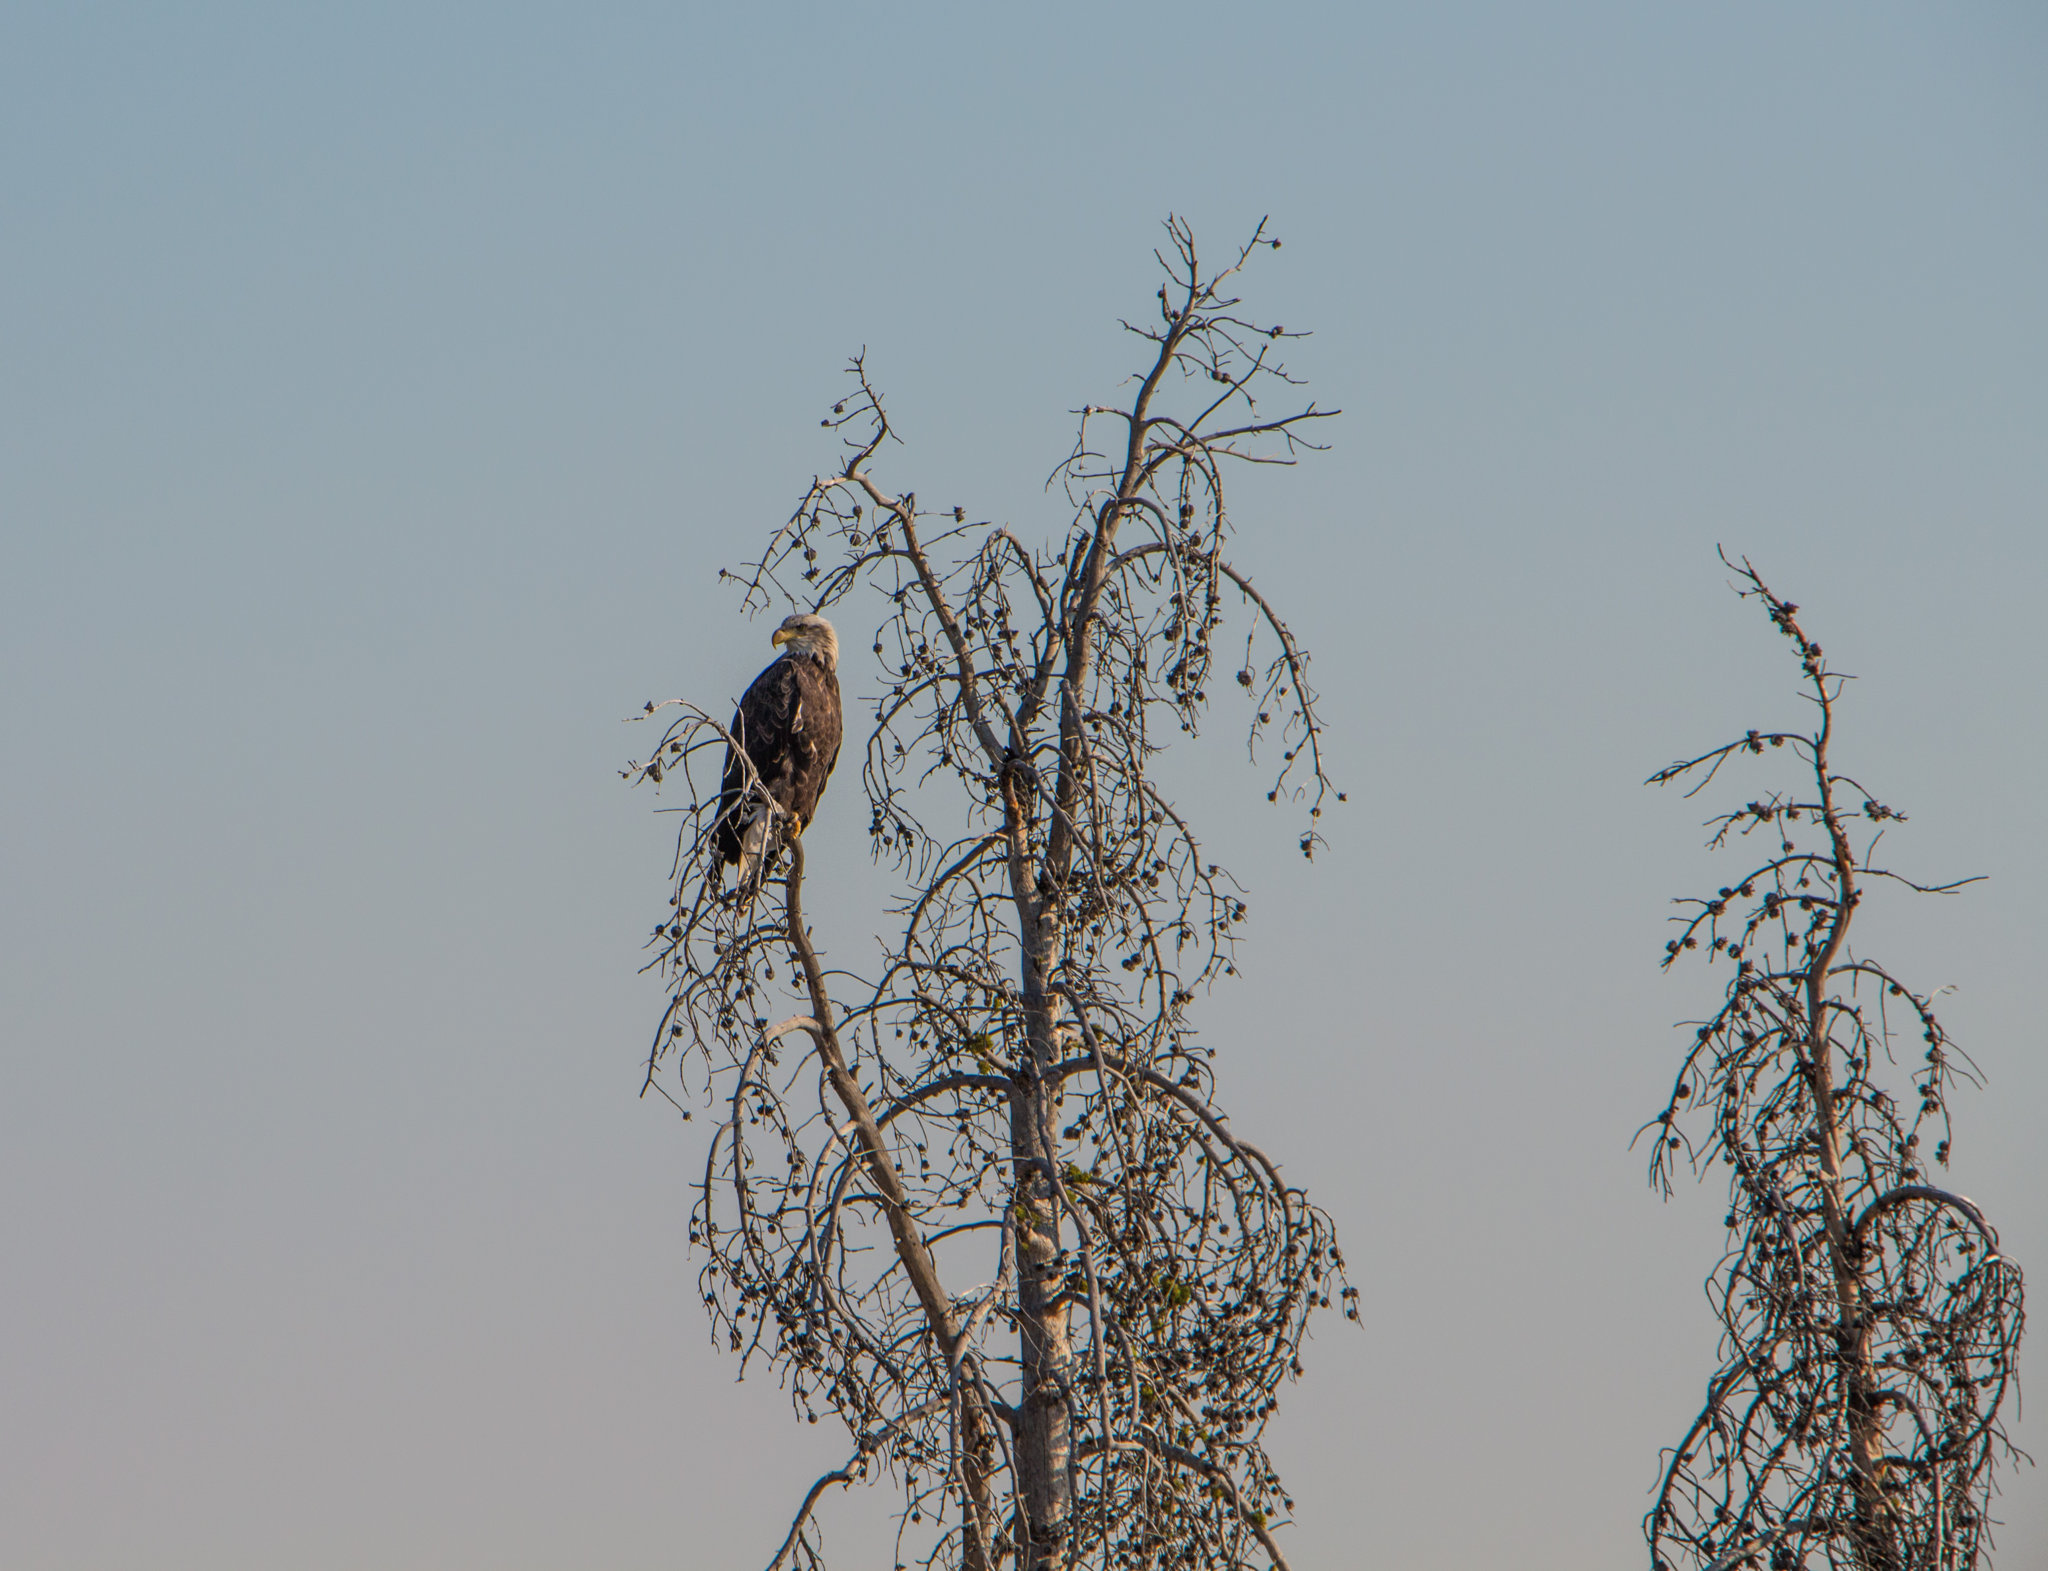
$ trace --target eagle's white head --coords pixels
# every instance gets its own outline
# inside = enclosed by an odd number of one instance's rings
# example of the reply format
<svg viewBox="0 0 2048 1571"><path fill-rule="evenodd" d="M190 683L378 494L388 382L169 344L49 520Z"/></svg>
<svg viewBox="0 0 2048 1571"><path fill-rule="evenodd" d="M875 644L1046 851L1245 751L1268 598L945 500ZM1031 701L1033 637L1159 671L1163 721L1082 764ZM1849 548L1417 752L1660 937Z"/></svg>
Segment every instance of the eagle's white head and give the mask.
<svg viewBox="0 0 2048 1571"><path fill-rule="evenodd" d="M788 645L794 653L812 659L828 671L836 671L838 647L835 631L827 620L814 614L800 613L789 616L775 631L771 642L777 647Z"/></svg>

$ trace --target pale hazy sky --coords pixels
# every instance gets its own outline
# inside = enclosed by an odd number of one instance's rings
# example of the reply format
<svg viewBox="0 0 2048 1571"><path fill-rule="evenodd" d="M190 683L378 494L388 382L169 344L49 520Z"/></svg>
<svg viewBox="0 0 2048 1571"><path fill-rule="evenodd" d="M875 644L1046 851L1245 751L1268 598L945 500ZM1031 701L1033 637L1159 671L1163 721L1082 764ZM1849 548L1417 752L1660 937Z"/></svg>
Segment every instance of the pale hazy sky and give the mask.
<svg viewBox="0 0 2048 1571"><path fill-rule="evenodd" d="M0 8L0 990L0 1562L23 1571L309 1571L757 1566L834 1445L708 1345L681 1220L704 1129L634 1095L657 1000L636 948L663 900L669 826L613 770L642 740L618 721L653 696L727 702L771 652L715 581L832 456L816 418L862 344L908 438L884 478L1036 533L1066 521L1042 487L1082 402L1114 397L1167 211L1221 246L1268 212L1286 243L1247 284L1263 315L1317 331L1292 359L1343 417L1329 455L1239 489L1240 555L1315 651L1351 803L1312 870L1224 742L1186 796L1253 890L1244 978L1202 1005L1237 1117L1339 1220L1364 1293L1365 1331L1328 1321L1274 1434L1298 1501L1298 1567L1635 1566L1658 1449L1684 1431L1709 1370L1715 1330L1698 1286L1721 1246L1717 1191L1656 1200L1629 1145L1715 981L1657 972L1668 897L1717 882L1692 805L1640 783L1678 753L1802 713L1779 641L1726 590L1714 543L1751 554L1856 684L1838 755L1912 817L1886 844L1925 876L1992 875L1959 897L1867 912L1865 946L1949 1000L1948 1025L1992 1081L1960 1102L1954 1182L1989 1208L2012 1253L2048 1284L2044 1029L2048 642L2048 13L2037 4L824 7L15 4ZM865 819L848 775L812 832L816 906L856 943ZM2008 1477L2001 1566L2048 1564L2048 1481ZM842 1500L832 1523L851 1565L871 1563L873 1507ZM2048 1454L2038 1403L2020 1438Z"/></svg>

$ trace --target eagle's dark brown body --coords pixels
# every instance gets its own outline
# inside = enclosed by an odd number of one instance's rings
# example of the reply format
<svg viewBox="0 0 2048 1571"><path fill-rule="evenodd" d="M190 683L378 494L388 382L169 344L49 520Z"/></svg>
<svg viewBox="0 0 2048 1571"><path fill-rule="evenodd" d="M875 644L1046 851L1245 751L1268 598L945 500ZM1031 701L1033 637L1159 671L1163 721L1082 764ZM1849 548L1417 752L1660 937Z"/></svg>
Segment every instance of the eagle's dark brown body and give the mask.
<svg viewBox="0 0 2048 1571"><path fill-rule="evenodd" d="M797 832L809 826L839 753L842 737L841 703L836 674L836 639L828 622L812 615L788 618L774 638L786 651L756 678L739 703L730 728L739 748L728 747L714 844L722 863L741 863L744 882L788 832L786 824L764 834L760 830L761 790L794 819ZM741 747L759 779L755 784L738 754Z"/></svg>

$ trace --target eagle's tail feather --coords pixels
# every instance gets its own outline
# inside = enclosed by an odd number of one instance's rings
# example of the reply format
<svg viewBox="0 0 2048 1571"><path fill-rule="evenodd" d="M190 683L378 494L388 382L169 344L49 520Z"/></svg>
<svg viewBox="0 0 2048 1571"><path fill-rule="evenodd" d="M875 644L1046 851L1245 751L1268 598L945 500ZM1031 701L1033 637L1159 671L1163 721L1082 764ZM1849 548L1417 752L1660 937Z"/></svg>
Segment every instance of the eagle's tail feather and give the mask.
<svg viewBox="0 0 2048 1571"><path fill-rule="evenodd" d="M756 807L747 821L741 839L738 886L743 893L752 891L764 863L771 854L769 843L772 815L765 807Z"/></svg>

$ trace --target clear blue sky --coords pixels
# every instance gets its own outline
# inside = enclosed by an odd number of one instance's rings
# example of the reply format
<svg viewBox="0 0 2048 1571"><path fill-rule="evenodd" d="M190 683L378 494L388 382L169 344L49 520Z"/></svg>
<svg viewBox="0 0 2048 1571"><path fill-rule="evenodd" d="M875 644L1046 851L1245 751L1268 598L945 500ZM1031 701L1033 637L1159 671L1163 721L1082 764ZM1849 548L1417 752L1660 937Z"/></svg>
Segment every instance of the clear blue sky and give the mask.
<svg viewBox="0 0 2048 1571"><path fill-rule="evenodd" d="M1344 415L1331 454L1239 490L1240 555L1315 650L1352 802L1312 870L1223 745L1187 790L1254 892L1245 977L1204 1006L1238 1116L1341 1221L1364 1293L1365 1331L1324 1329L1276 1435L1301 1508L1295 1563L1424 1571L1635 1564L1657 1454L1690 1420L1715 1341L1699 1283L1722 1241L1714 1192L1656 1201L1629 1146L1712 982L1657 973L1667 898L1717 881L1690 805L1639 783L1675 755L1801 713L1778 642L1726 590L1713 545L1751 553L1857 683L1843 753L1912 819L1887 842L1900 866L1989 884L1868 917L1870 950L1949 998L1949 1025L1992 1080L1960 1105L1955 1177L2048 1284L2043 1032L2048 524L2048 16L2035 4L836 7L14 4L0 10L0 1059L0 1559L25 1571L742 1566L763 1561L830 1443L710 1348L681 1224L699 1136L633 1093L656 1002L636 948L663 896L668 823L615 779L646 698L731 699L770 652L716 581L832 456L815 420L863 344L908 437L887 480L1038 532L1065 522L1042 487L1081 403L1114 396L1167 211L1220 246L1269 212L1286 243L1248 281L1264 315L1317 331L1292 361ZM865 896L858 792L841 780L812 839L850 934ZM2048 1562L2048 1485L2010 1475L2000 1564ZM865 1554L873 1513L847 1501L838 1541Z"/></svg>

